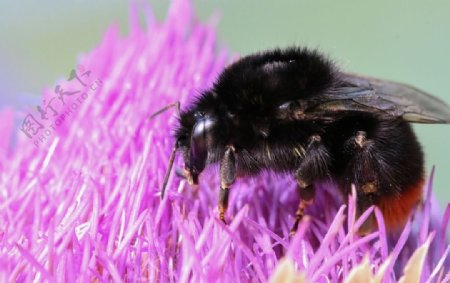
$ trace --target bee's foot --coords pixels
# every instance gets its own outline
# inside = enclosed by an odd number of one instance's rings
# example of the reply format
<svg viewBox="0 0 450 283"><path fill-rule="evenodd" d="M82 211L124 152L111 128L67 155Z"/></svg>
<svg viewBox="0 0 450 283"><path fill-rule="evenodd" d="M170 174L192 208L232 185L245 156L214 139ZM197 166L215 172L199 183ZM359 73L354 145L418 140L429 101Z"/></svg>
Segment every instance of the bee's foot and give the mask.
<svg viewBox="0 0 450 283"><path fill-rule="evenodd" d="M219 217L220 221L221 221L226 225L227 225L227 221L225 219L225 213L223 212L219 212Z"/></svg>

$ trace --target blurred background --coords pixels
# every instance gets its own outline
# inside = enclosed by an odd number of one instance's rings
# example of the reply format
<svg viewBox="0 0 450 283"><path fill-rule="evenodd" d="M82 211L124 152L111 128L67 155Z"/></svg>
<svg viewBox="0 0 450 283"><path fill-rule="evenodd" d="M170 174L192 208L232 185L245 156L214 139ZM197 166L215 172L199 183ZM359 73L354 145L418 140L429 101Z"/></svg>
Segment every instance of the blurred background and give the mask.
<svg viewBox="0 0 450 283"><path fill-rule="evenodd" d="M268 48L295 45L304 45L320 49L336 60L342 68L350 71L411 84L437 96L450 104L450 2L445 0L427 1L413 0L387 1L314 1L200 0L193 1L196 13L202 21L208 20L213 13L218 12L221 18L218 28L220 42L231 51L243 55ZM100 40L103 33L110 24L118 23L124 35L128 29L128 2L115 0L87 1L38 1L25 0L20 1L0 1L0 108L7 105L23 110L30 106L39 104L39 95L46 86L53 87L58 79L65 78L76 65L77 56L93 48ZM442 206L450 202L450 125L414 125L424 147L427 170L436 164L435 191ZM163 20L169 5L169 1L149 1L158 20Z"/></svg>

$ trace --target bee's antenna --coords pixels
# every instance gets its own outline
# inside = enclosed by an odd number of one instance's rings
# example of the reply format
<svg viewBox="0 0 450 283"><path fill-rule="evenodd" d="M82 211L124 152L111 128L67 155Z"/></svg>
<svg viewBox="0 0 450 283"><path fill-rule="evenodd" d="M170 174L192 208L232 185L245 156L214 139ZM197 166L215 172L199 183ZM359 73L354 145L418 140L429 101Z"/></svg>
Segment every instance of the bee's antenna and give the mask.
<svg viewBox="0 0 450 283"><path fill-rule="evenodd" d="M180 102L178 101L173 103L172 103L166 106L154 113L148 118L151 119L152 119L160 114L164 112L172 107L176 106L178 114L180 114L181 110L180 109Z"/></svg>
<svg viewBox="0 0 450 283"><path fill-rule="evenodd" d="M179 145L179 141L177 140L172 150L172 152L169 159L168 168L165 175L161 191L161 199L163 199L165 195L165 192L168 181L173 165L177 149L178 149ZM180 103L181 102L177 101L166 106L152 114L149 118L150 120L154 118L165 111L175 106L176 106L178 115L180 115L181 110L180 109Z"/></svg>
<svg viewBox="0 0 450 283"><path fill-rule="evenodd" d="M177 140L172 150L172 152L169 159L168 168L165 175L161 191L161 199L164 199L165 192L168 181L173 165L177 149L178 149L179 145L179 144L178 140Z"/></svg>

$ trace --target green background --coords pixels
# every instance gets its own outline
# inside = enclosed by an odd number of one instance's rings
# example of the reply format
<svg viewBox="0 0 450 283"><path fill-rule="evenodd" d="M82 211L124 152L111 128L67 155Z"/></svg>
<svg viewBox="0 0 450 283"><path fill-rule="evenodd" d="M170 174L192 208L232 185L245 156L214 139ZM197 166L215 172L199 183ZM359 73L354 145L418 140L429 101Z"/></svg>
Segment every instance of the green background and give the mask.
<svg viewBox="0 0 450 283"><path fill-rule="evenodd" d="M450 103L450 1L443 1L274 1L223 0L219 1L194 1L195 9L200 19L206 21L212 13L219 12L221 18L219 26L219 37L222 44L235 53L245 54L268 48L292 45L303 45L318 48L332 57L346 70L412 84L433 94ZM119 23L123 34L128 30L128 1L97 1L93 3L86 1L27 1L1 1L0 6L0 105L8 104L20 109L39 103L38 96L45 86L52 86L57 79L64 77L76 66L76 57L84 51L88 51L98 43L103 33L111 23ZM436 167L435 190L442 205L450 201L450 162L449 158L450 126L442 125L415 125L426 154L428 171L434 163ZM168 7L168 1L150 1L159 20L163 19Z"/></svg>

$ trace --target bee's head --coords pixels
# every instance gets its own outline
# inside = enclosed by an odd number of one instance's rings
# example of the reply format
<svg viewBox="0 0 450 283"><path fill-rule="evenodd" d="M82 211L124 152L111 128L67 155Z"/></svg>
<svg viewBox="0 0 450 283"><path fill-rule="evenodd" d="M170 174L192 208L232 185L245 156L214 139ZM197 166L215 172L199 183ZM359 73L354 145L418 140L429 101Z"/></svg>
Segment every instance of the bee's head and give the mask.
<svg viewBox="0 0 450 283"><path fill-rule="evenodd" d="M216 153L222 151L219 149L224 148L224 138L227 134L227 124L219 113L218 104L213 102L214 98L211 92L203 95L193 104L191 108L186 111L181 113L179 121L180 125L176 132L175 136L177 140L179 148L183 155L185 166L185 173L187 178L190 183L197 184L198 176L203 170L207 163L208 159L214 159L214 156L221 155Z"/></svg>

